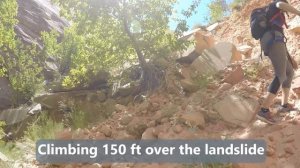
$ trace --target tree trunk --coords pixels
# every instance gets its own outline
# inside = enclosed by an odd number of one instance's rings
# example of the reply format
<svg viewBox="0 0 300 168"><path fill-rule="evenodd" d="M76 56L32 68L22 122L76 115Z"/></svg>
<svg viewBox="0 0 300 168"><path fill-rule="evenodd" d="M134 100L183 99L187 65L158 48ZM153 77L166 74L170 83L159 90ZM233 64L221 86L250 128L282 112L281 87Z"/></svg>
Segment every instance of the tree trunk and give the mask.
<svg viewBox="0 0 300 168"><path fill-rule="evenodd" d="M139 47L139 46L136 39L133 34L133 32L132 34L128 25L128 22L124 16L123 22L125 31L128 36L129 37L135 51L137 55L142 68L144 68L146 65L147 64L144 56L140 48Z"/></svg>
<svg viewBox="0 0 300 168"><path fill-rule="evenodd" d="M139 62L143 71L142 79L141 84L140 92L146 91L153 90L159 86L160 84L160 80L158 76L159 73L155 71L157 70L155 66L152 65L147 63L144 55L142 52L134 35L130 30L126 16L123 19L124 28L126 33L130 39L132 45L138 57Z"/></svg>

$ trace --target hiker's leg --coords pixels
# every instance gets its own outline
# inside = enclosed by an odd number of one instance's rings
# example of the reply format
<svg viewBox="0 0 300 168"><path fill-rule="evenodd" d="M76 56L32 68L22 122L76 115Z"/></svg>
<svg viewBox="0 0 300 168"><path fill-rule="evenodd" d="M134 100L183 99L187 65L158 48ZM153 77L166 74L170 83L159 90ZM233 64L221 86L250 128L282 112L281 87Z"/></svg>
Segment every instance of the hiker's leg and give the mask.
<svg viewBox="0 0 300 168"><path fill-rule="evenodd" d="M264 102L263 103L263 108L269 108L277 94L280 88L284 81L286 81L287 77L286 69L287 67L287 59L285 54L283 54L282 50L285 51L285 44L280 42L276 42L270 47L269 57L272 63L274 69L275 75L275 77L269 87L268 93L266 98Z"/></svg>
<svg viewBox="0 0 300 168"><path fill-rule="evenodd" d="M285 81L283 82L282 87L282 105L286 105L288 102L289 94L291 86L292 81L294 76L294 70L292 66L292 65L288 59L286 69L286 77L287 77Z"/></svg>
<svg viewBox="0 0 300 168"><path fill-rule="evenodd" d="M275 76L272 82L269 87L268 93L262 105L262 106L261 110L256 114L257 118L261 120L271 124L275 124L276 122L272 116L270 112L269 108L273 102L273 101L277 94L283 82L286 78L286 57L283 56L285 55L281 55L279 51L285 43L281 42L273 42L271 46L269 48L269 43L273 38L272 33L268 32L269 33L265 33L265 34L261 41L261 45L265 53L267 53L272 63L275 72Z"/></svg>
<svg viewBox="0 0 300 168"><path fill-rule="evenodd" d="M265 97L264 101L262 105L262 108L268 109L272 104L274 99L275 99L276 95L277 94L275 94L268 92L266 98Z"/></svg>
<svg viewBox="0 0 300 168"><path fill-rule="evenodd" d="M282 88L282 98L281 105L285 105L288 104L288 100L289 96L290 88Z"/></svg>

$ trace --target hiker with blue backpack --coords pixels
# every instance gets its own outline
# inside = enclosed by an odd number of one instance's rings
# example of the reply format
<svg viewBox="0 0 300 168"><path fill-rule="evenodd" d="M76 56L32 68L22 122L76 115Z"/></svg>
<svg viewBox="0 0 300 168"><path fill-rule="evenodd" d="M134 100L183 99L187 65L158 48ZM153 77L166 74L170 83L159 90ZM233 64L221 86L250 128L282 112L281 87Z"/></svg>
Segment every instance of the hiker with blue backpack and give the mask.
<svg viewBox="0 0 300 168"><path fill-rule="evenodd" d="M282 100L279 112L288 112L292 110L293 106L288 103L289 94L294 73L294 69L297 69L297 65L294 60L289 54L287 50L286 43L286 38L284 34L284 27L288 27L286 23L285 13L289 12L300 16L300 11L291 6L286 0L275 0L265 7L259 8L253 10L251 16L251 31L252 35L255 39L260 40L261 47L264 54L269 57L274 68L275 76L269 87L268 92L260 110L257 114L257 118L261 120L270 124L275 124L276 122L272 116L269 108L273 102L281 86L282 88Z"/></svg>

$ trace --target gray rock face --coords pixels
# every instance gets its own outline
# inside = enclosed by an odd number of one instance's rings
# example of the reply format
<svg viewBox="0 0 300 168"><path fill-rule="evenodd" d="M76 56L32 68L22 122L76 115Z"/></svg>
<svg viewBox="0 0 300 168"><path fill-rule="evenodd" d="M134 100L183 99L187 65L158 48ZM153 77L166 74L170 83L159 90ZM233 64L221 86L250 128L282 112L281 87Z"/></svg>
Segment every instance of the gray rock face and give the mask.
<svg viewBox="0 0 300 168"><path fill-rule="evenodd" d="M46 31L56 30L60 33L63 33L63 28L69 25L67 21L59 16L59 9L55 6L50 3L50 0L18 0L18 15L17 17L19 22L16 26L15 29L17 36L23 40L23 42L30 44L37 41L40 48L42 45L40 40L41 32Z"/></svg>
<svg viewBox="0 0 300 168"><path fill-rule="evenodd" d="M33 113L34 110L34 113L39 113L41 110L41 105L37 104L34 104L30 106L24 105L14 109L8 109L0 112L0 121L5 121L8 126L19 123L25 120L30 117L29 113Z"/></svg>
<svg viewBox="0 0 300 168"><path fill-rule="evenodd" d="M59 17L59 9L50 3L50 0L18 0L18 14L17 18L19 22L15 27L15 31L18 37L26 44L37 43L40 48L42 47L41 38L41 32L46 31L56 30L60 33L63 33L63 28L69 25L65 19ZM8 108L12 105L12 96L13 92L11 86L10 88L9 81L5 78L0 78L0 110Z"/></svg>
<svg viewBox="0 0 300 168"><path fill-rule="evenodd" d="M12 105L12 98L13 100L12 96L13 92L11 86L10 88L9 80L7 78L1 77L0 78L0 110L8 108Z"/></svg>
<svg viewBox="0 0 300 168"><path fill-rule="evenodd" d="M208 49L203 52L191 65L191 66L193 70L196 74L214 74L221 70L222 70L233 62L242 60L241 59L241 55L233 44L228 42L223 42L216 44L214 48Z"/></svg>

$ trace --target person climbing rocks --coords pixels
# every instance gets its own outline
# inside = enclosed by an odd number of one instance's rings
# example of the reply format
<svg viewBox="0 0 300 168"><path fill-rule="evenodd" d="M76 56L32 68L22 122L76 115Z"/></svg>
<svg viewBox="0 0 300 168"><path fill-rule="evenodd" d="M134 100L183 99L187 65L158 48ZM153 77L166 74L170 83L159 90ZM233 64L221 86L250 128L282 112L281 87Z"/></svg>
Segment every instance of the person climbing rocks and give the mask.
<svg viewBox="0 0 300 168"><path fill-rule="evenodd" d="M264 53L270 59L274 69L275 76L269 87L268 92L260 110L257 114L257 118L261 120L270 124L275 124L276 122L274 118L273 118L269 109L281 86L282 89L282 95L281 106L278 112L288 112L292 110L293 106L288 103L289 94L294 73L294 68L295 70L297 65L295 62L290 56L287 50L286 43L286 39L284 35L284 25L287 28L286 20L284 12L287 12L298 15L300 16L300 11L296 9L289 4L287 0L274 0L268 5L268 9L266 15L269 24L268 29L263 35L260 41L261 46Z"/></svg>

